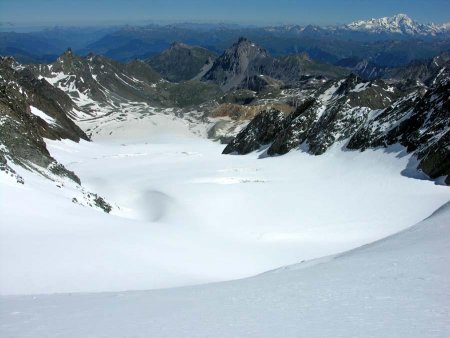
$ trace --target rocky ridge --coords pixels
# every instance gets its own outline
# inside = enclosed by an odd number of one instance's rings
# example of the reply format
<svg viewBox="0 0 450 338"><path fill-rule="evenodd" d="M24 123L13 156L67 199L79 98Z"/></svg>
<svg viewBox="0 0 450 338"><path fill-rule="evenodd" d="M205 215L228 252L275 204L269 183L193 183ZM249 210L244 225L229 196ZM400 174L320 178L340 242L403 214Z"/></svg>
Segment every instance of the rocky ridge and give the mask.
<svg viewBox="0 0 450 338"><path fill-rule="evenodd" d="M450 184L450 153L449 149L450 139L450 109L449 102L450 65L448 61L431 82L430 87L416 86L400 83L389 83L381 80L366 81L352 74L347 79L332 82L308 98L293 113L283 118L278 111L265 112L263 117L258 116L232 140L224 150L224 154L244 154L259 149L264 145L268 148L264 154L269 156L285 154L293 149L301 149L315 155L323 154L329 147L338 142L344 142L344 146L349 149L362 151L369 148L386 147L397 144L405 147L407 153L413 153L418 162L416 167L431 178L446 177L445 183ZM266 133L270 124L274 133Z"/></svg>
<svg viewBox="0 0 450 338"><path fill-rule="evenodd" d="M101 197L82 188L80 179L74 172L69 170L53 158L48 150L44 139L57 140L67 139L77 142L81 140L89 140L87 136L67 115L76 106L63 91L53 86L43 79L36 78L30 70L23 67L11 58L0 58L0 171L11 177L18 183L25 184L25 179L16 171L22 168L38 174L57 183L58 188L69 184L77 193L76 203L94 206L106 212L111 211L111 206Z"/></svg>

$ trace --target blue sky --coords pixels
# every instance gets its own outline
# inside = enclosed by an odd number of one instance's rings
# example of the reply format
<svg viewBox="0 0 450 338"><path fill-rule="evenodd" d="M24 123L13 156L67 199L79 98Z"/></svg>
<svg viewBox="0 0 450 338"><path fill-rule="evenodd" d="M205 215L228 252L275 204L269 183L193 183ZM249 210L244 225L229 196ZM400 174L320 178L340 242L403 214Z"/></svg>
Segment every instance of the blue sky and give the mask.
<svg viewBox="0 0 450 338"><path fill-rule="evenodd" d="M300 24L322 24L347 23L357 19L367 19L373 17L389 16L399 13L406 13L419 22L434 22L438 23L450 21L450 0L307 0L222 0L218 1L210 0L162 0L0 0L0 22L15 22L35 24L44 23L60 24L97 23L113 22L118 23L133 23L146 20L160 23L185 21L196 22L215 22L242 23L262 25L267 24L295 23Z"/></svg>

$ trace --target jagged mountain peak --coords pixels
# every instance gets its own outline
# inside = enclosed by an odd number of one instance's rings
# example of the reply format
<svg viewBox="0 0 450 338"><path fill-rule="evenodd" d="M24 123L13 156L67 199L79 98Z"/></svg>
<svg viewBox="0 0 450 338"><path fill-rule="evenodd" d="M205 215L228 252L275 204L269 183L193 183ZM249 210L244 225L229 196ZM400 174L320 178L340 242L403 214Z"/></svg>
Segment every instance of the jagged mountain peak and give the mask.
<svg viewBox="0 0 450 338"><path fill-rule="evenodd" d="M232 88L237 88L241 86L243 81L248 80L251 76L261 74L262 63L266 61L270 61L272 58L267 51L245 37L240 37L237 42L233 44L230 48L226 49L222 55L215 60L211 68L203 77L204 80L213 81L221 85L224 90L226 91Z"/></svg>
<svg viewBox="0 0 450 338"><path fill-rule="evenodd" d="M77 56L72 50L71 48L67 48L59 57L58 59L65 60L71 59Z"/></svg>
<svg viewBox="0 0 450 338"><path fill-rule="evenodd" d="M257 44L245 37L240 37L237 42L232 45L227 51L231 52L240 51L246 52L248 53L252 51L256 51L262 56L269 56L269 53L263 48L257 45Z"/></svg>

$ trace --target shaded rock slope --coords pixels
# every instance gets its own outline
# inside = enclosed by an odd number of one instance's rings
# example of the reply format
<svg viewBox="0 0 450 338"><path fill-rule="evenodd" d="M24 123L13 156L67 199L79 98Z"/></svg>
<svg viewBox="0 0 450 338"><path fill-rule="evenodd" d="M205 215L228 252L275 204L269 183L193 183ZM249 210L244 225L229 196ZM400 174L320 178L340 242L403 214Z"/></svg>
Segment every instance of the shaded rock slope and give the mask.
<svg viewBox="0 0 450 338"><path fill-rule="evenodd" d="M24 68L11 58L0 58L0 171L14 179L19 183L25 184L24 178L17 173L17 168L21 167L25 169L41 175L53 181L61 183L60 187L66 182L70 182L77 194L78 198L74 198L72 202L98 208L109 213L113 208L103 198L82 188L79 177L54 159L49 152L43 138L55 140L67 139L77 142L81 140L89 140L86 135L68 116L75 106L71 99L61 90L53 86L43 79L36 78L29 69Z"/></svg>
<svg viewBox="0 0 450 338"><path fill-rule="evenodd" d="M72 172L66 169L54 159L50 155L43 140L44 137L50 139L69 139L77 142L81 139L88 140L86 134L71 120L67 117L67 113L73 108L73 104L69 97L62 91L54 87L44 80L37 79L28 69L24 69L11 58L0 58L0 112L1 148L0 152L3 169L7 169L9 161L31 170L48 170L57 175L67 177L80 184L78 177Z"/></svg>

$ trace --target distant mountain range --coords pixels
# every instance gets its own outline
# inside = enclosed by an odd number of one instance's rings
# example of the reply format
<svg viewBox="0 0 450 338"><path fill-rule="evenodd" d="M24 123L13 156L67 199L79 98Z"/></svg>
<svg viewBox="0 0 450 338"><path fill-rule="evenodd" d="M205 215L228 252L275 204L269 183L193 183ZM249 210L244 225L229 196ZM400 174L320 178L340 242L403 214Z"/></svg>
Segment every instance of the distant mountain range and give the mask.
<svg viewBox="0 0 450 338"><path fill-rule="evenodd" d="M201 47L219 55L241 36L245 36L263 47L274 56L307 52L311 58L322 62L335 63L343 59L353 57L369 60L380 66L394 66L403 65L417 59L429 58L450 49L450 24L424 24L416 22L404 14L400 14L393 17L358 21L345 25L320 27L291 25L271 27L251 27L217 24L219 25L177 24L162 26L157 25L96 28L57 27L38 32L22 33L0 32L0 55L11 55L23 63L54 61L63 51L70 47L81 56L92 52L120 61L128 61L136 58L147 59L167 49L175 42Z"/></svg>

